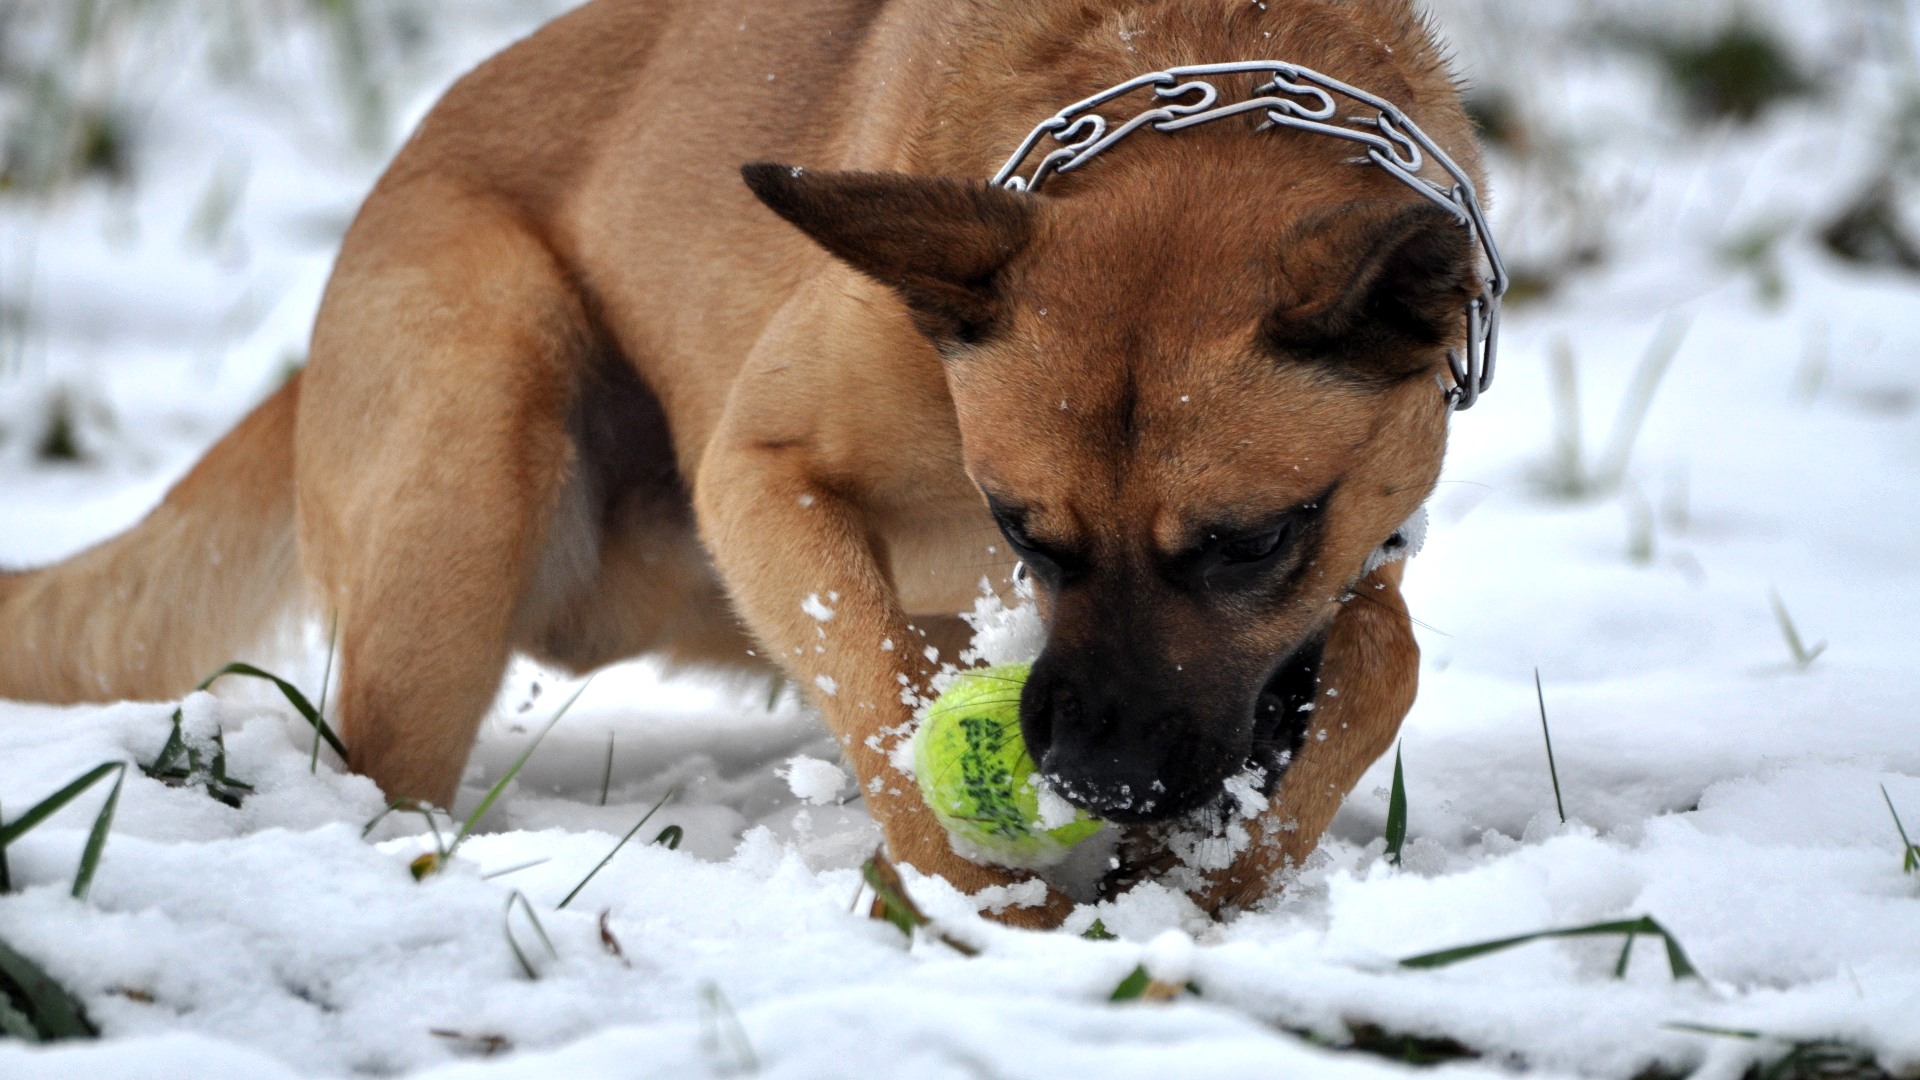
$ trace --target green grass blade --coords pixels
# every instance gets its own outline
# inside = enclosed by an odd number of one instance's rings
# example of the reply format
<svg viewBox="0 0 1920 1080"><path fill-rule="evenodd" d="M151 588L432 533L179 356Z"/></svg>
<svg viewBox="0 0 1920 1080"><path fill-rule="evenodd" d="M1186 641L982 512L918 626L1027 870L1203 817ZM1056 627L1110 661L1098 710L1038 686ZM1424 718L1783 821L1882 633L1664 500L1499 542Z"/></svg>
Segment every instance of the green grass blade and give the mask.
<svg viewBox="0 0 1920 1080"><path fill-rule="evenodd" d="M362 838L365 839L380 822L390 815L397 812L419 814L425 821L434 837L436 851L444 858L450 852L433 816L434 807L417 800L405 797L390 801L383 810L363 826Z"/></svg>
<svg viewBox="0 0 1920 1080"><path fill-rule="evenodd" d="M189 748L184 736L182 708L175 707L170 718L172 727L168 739L151 765L142 767L144 773L151 778L163 780L184 778L190 774L190 767L181 764L181 760L188 755Z"/></svg>
<svg viewBox="0 0 1920 1080"><path fill-rule="evenodd" d="M653 840L654 845L666 847L670 850L677 850L684 837L684 832L681 826L677 825L666 826Z"/></svg>
<svg viewBox="0 0 1920 1080"><path fill-rule="evenodd" d="M507 786L528 761L543 739L564 716L591 684L593 680L591 675L567 700L535 737L505 774L499 779L465 821L452 843L443 854L449 858L467 838L484 814L499 798Z"/></svg>
<svg viewBox="0 0 1920 1080"><path fill-rule="evenodd" d="M0 1039L13 1038L32 1043L40 1041L40 1034L29 1016L14 1007L6 995L0 993Z"/></svg>
<svg viewBox="0 0 1920 1080"><path fill-rule="evenodd" d="M319 701L316 711L316 716L325 717L338 640L338 615L337 610L332 617L329 635L329 647L324 669ZM310 755L310 774L317 774L317 765L323 724L315 724L313 740Z"/></svg>
<svg viewBox="0 0 1920 1080"><path fill-rule="evenodd" d="M1649 917L1646 921L1657 928L1665 943L1672 977L1677 981L1684 978L1702 979L1702 977L1682 948L1676 937Z"/></svg>
<svg viewBox="0 0 1920 1080"><path fill-rule="evenodd" d="M1560 782L1557 773L1557 765L1552 743L1547 711L1544 701L1544 691L1539 668L1535 669L1537 696L1552 784L1555 796L1556 807L1560 821L1564 826L1567 822Z"/></svg>
<svg viewBox="0 0 1920 1080"><path fill-rule="evenodd" d="M1873 1051L1833 1040L1795 1041L1787 1053L1764 1072L1759 1074L1760 1080L1814 1080L1845 1077L1884 1078L1893 1075L1877 1065L1878 1057Z"/></svg>
<svg viewBox="0 0 1920 1080"><path fill-rule="evenodd" d="M1689 1034L1746 1041L1758 1041L1768 1037L1762 1032L1694 1024L1685 1022L1675 1022L1662 1025L1666 1029Z"/></svg>
<svg viewBox="0 0 1920 1080"><path fill-rule="evenodd" d="M552 861L551 857L542 857L508 867L488 872L481 875L481 880L492 880L532 868Z"/></svg>
<svg viewBox="0 0 1920 1080"><path fill-rule="evenodd" d="M227 761L223 732L216 730L213 739L215 750L210 769L211 786L217 786L225 792L230 793L234 791L254 791L252 784L229 777L227 773Z"/></svg>
<svg viewBox="0 0 1920 1080"><path fill-rule="evenodd" d="M609 730L607 738L607 745L601 790L598 805L604 807L608 804L614 761L615 733Z"/></svg>
<svg viewBox="0 0 1920 1080"><path fill-rule="evenodd" d="M1552 389L1554 448L1549 471L1549 482L1560 496L1571 498L1582 497L1589 492L1592 482L1585 465L1576 357L1572 343L1563 335L1554 340L1550 353L1549 377Z"/></svg>
<svg viewBox="0 0 1920 1080"><path fill-rule="evenodd" d="M576 885L556 907L562 911L608 863L665 803L675 793L671 789L663 798L652 807Z"/></svg>
<svg viewBox="0 0 1920 1080"><path fill-rule="evenodd" d="M1109 997L1110 1002L1121 1002L1139 999L1144 993L1152 980L1146 968L1142 965L1136 967L1115 989Z"/></svg>
<svg viewBox="0 0 1920 1080"><path fill-rule="evenodd" d="M1385 834L1388 861L1395 866L1401 865L1402 854L1407 832L1408 807L1400 748L1397 744L1395 762Z"/></svg>
<svg viewBox="0 0 1920 1080"><path fill-rule="evenodd" d="M324 717L328 700L331 680L331 674L334 667L338 642L338 615L337 610L331 617L329 636L329 648L323 671L323 679L316 711Z"/></svg>
<svg viewBox="0 0 1920 1080"><path fill-rule="evenodd" d="M1825 642L1808 649L1778 590L1771 590L1770 595L1771 605L1783 637L1788 645L1796 666L1802 670L1809 668L1827 649Z"/></svg>
<svg viewBox="0 0 1920 1080"><path fill-rule="evenodd" d="M376 826L392 814L404 808L407 803L411 801L406 799L393 799L384 808L366 823L364 824L361 836L363 840L368 837Z"/></svg>
<svg viewBox="0 0 1920 1080"><path fill-rule="evenodd" d="M1626 936L1621 952L1615 967L1614 979L1624 979L1628 971L1633 947L1638 935L1630 931Z"/></svg>
<svg viewBox="0 0 1920 1080"><path fill-rule="evenodd" d="M1097 918L1080 937L1090 941L1112 941L1119 940L1117 936L1108 930L1102 919Z"/></svg>
<svg viewBox="0 0 1920 1080"><path fill-rule="evenodd" d="M1675 980L1701 977L1677 941L1661 924L1648 916L1637 919L1604 923L1574 928L1549 930L1444 950L1402 959L1401 966L1419 969L1439 968L1544 940L1616 935L1658 935L1665 941L1672 975Z"/></svg>
<svg viewBox="0 0 1920 1080"><path fill-rule="evenodd" d="M81 1005L38 965L0 941L0 1007L9 1007L30 1025L33 1037L41 1041L98 1037L98 1031L87 1018Z"/></svg>
<svg viewBox="0 0 1920 1080"><path fill-rule="evenodd" d="M530 980L538 980L539 974L514 934L511 919L515 904L520 904L539 939L551 957L557 960L558 956L532 905L520 891L516 890L509 895L503 916L503 932L513 954Z"/></svg>
<svg viewBox="0 0 1920 1080"><path fill-rule="evenodd" d="M1881 792L1891 814L1903 846L1903 872L1910 875L1920 871L1920 846L1916 846L1911 840L1884 784L1881 784ZM4 865L0 863L0 873L4 873Z"/></svg>
<svg viewBox="0 0 1920 1080"><path fill-rule="evenodd" d="M744 1026L717 984L709 983L703 988L704 1008L703 1043L718 1074L725 1076L757 1073L760 1065Z"/></svg>
<svg viewBox="0 0 1920 1080"><path fill-rule="evenodd" d="M934 938L962 955L970 957L979 955L978 948L939 930L910 897L896 867L885 857L884 849L879 849L862 865L862 877L873 893L874 898L868 909L868 918L892 924L911 941L917 928L927 928ZM856 910L863 891L854 897Z"/></svg>
<svg viewBox="0 0 1920 1080"><path fill-rule="evenodd" d="M1663 381L1690 334L1691 320L1680 316L1670 316L1649 346L1634 374L1633 381L1616 417L1608 448L1596 476L1597 485L1603 490L1614 490L1625 480L1640 433Z"/></svg>
<svg viewBox="0 0 1920 1080"><path fill-rule="evenodd" d="M228 775L224 733L216 729L212 737L213 751L210 761L203 761L201 750L184 735L182 709L176 706L171 716L172 731L153 763L139 766L146 776L177 787L199 784L211 798L235 809L242 807L245 794L254 790L252 785Z"/></svg>
<svg viewBox="0 0 1920 1080"><path fill-rule="evenodd" d="M71 891L72 898L85 901L103 853L126 775L125 765L120 763L118 776L90 832Z"/></svg>
<svg viewBox="0 0 1920 1080"><path fill-rule="evenodd" d="M862 866L862 877L875 894L875 901L869 910L869 916L877 920L889 922L911 939L916 928L926 926L929 920L907 893L896 868L879 851Z"/></svg>
<svg viewBox="0 0 1920 1080"><path fill-rule="evenodd" d="M345 745L326 722L321 714L300 690L291 683L277 676L249 664L236 662L223 667L201 683L197 689L205 690L222 677L236 675L264 680L273 683L302 717L313 726L318 733L344 761L348 755Z"/></svg>
<svg viewBox="0 0 1920 1080"><path fill-rule="evenodd" d="M1400 960L1401 966L1418 969L1436 969L1499 952L1545 939L1552 936L1551 932L1540 932L1493 940L1419 955Z"/></svg>
<svg viewBox="0 0 1920 1080"><path fill-rule="evenodd" d="M13 822L0 827L0 849L7 847L72 801L98 781L116 770L124 770L124 762L109 762L96 767L37 804Z"/></svg>

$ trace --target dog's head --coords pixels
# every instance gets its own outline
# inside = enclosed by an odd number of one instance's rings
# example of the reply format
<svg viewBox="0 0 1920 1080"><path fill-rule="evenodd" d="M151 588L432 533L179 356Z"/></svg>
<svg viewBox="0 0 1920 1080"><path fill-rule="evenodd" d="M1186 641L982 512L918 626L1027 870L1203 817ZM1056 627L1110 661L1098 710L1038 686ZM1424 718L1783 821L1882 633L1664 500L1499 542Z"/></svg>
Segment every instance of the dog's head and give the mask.
<svg viewBox="0 0 1920 1080"><path fill-rule="evenodd" d="M955 179L748 167L745 177L760 199L849 264L892 288L944 358L968 468L1013 552L1031 571L1050 637L1021 701L1023 732L1045 775L1074 803L1123 823L1167 819L1208 803L1251 761L1276 778L1316 696L1313 671L1326 630L1369 557L1425 500L1440 470L1449 419L1440 381L1480 276L1469 233L1452 217L1380 171L1334 159L1281 186L1269 155L1209 154L1197 139L1198 154L1173 173L1115 154L1106 177L1054 199Z"/></svg>

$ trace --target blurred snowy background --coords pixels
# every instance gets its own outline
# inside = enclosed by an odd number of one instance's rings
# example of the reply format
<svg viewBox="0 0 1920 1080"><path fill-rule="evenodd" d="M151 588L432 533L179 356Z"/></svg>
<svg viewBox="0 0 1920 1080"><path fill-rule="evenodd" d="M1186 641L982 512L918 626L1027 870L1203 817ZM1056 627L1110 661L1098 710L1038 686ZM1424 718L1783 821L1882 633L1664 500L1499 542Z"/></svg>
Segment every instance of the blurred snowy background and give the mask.
<svg viewBox="0 0 1920 1080"><path fill-rule="evenodd" d="M1361 783L1311 871L1283 901L1222 928L1150 888L1094 911L1123 943L967 929L988 955L972 962L845 915L872 833L857 805L803 807L777 773L791 754L833 755L791 694L661 681L638 666L602 679L548 741L467 854L481 870L554 860L504 880L406 881L418 822L389 822L370 847L352 836L381 801L364 781L306 769L305 742L283 708L196 698L190 716L228 731L237 770L259 789L241 811L133 776L88 906L65 895L99 792L14 846L16 896L0 897L0 937L42 963L85 1002L110 1038L98 1047L45 1056L0 1046L0 1075L150 1075L154 1060L234 1076L412 1071L514 1047L529 1051L459 1075L683 1075L744 1068L711 991L724 986L758 1066L776 1075L1369 1075L1392 1068L1318 1049L1406 1035L1473 1075L1521 1062L1551 1075L1731 1077L1829 1044L1859 1078L1920 1071L1920 894L1881 791L1920 825L1920 3L1891 0L1433 0L1494 155L1494 224L1517 277L1500 382L1459 422L1431 545L1409 574L1427 664L1404 746L1413 836L1400 869L1381 862L1389 762ZM50 561L131 524L206 447L298 364L335 246L358 202L410 125L458 73L565 6L556 0L0 0L0 566ZM0 705L0 802L22 808L102 760L153 758L171 706L67 710ZM1625 982L1611 978L1618 944L1546 945L1430 975L1401 972L1391 961L1425 949L1648 913L1674 931L1707 979L1670 983L1650 942ZM634 955L640 979L603 957L590 914L550 908L632 822L670 789L683 849L628 849L586 895ZM519 669L504 692L458 809L473 805L557 699L544 673ZM559 953L530 983L503 944L497 909L514 884L540 905ZM1156 1013L1115 1013L1104 996L1143 957L1208 995ZM1544 676L1569 821L1559 820L1541 746L1533 670ZM280 670L317 688L326 652L319 634ZM965 923L966 901L916 878L935 912ZM1170 927L1191 936L1189 953L1143 948ZM620 768L604 793L601 755L617 736Z"/></svg>
<svg viewBox="0 0 1920 1080"><path fill-rule="evenodd" d="M456 73L568 5L560 0L12 0L0 8L0 438L10 480L41 465L112 471L128 480L167 476L303 355L308 320L332 250L362 194L413 123ZM1620 315L1655 319L1735 277L1749 283L1761 309L1780 311L1796 288L1784 253L1815 249L1833 264L1919 275L1920 75L1913 0L1472 1L1441 0L1431 5L1473 85L1472 104L1498 159L1495 218L1518 279L1515 309L1582 296L1582 285L1608 270L1640 270L1645 290ZM1844 327L1827 326L1827 345L1808 344L1822 355L1850 350ZM51 533L14 557L61 551L64 541Z"/></svg>

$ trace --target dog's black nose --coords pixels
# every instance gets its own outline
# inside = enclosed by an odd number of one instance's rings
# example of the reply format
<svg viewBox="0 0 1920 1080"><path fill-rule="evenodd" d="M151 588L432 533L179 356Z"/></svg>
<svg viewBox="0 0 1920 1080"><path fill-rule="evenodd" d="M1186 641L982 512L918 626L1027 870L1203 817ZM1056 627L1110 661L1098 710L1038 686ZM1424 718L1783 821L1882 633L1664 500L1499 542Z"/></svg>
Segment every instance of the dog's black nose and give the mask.
<svg viewBox="0 0 1920 1080"><path fill-rule="evenodd" d="M1067 801L1103 819L1123 823L1143 823L1177 817L1215 798L1226 773L1210 751L1218 741L1204 736L1195 715L1139 681L1103 670L1085 678L1051 669L1043 660L1028 683L1021 708L1023 735L1044 779Z"/></svg>
<svg viewBox="0 0 1920 1080"><path fill-rule="evenodd" d="M1089 767L1085 761L1066 762L1056 753L1041 765L1042 773L1049 784L1070 803L1102 819L1124 823L1141 823L1171 817L1166 808L1173 808L1173 813L1183 812L1169 795L1165 782L1154 772L1128 768L1125 762L1114 759L1111 768Z"/></svg>

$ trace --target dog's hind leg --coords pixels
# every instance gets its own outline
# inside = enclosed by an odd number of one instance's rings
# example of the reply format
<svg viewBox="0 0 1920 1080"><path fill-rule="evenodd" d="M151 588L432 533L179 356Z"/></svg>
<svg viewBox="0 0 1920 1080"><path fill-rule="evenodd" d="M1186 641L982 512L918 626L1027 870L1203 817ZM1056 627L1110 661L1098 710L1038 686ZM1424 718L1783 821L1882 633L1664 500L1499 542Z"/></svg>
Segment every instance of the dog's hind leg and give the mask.
<svg viewBox="0 0 1920 1080"><path fill-rule="evenodd" d="M1304 863L1361 775L1390 748L1417 693L1419 651L1406 605L1398 589L1406 564L1396 562L1378 570L1355 587L1368 599L1355 598L1345 606L1332 624L1319 671L1320 687L1309 730L1267 811L1248 822L1250 839L1231 866L1211 877L1207 888L1194 899L1211 912L1246 907L1280 891L1285 873Z"/></svg>
<svg viewBox="0 0 1920 1080"><path fill-rule="evenodd" d="M337 620L341 666L338 713L352 768L376 781L388 796L450 804L479 723L498 691L516 615L529 590L575 455L567 424L587 339L585 316L558 261L509 206L428 180L377 191L350 232L321 310L298 418L296 464L301 552L322 604Z"/></svg>

